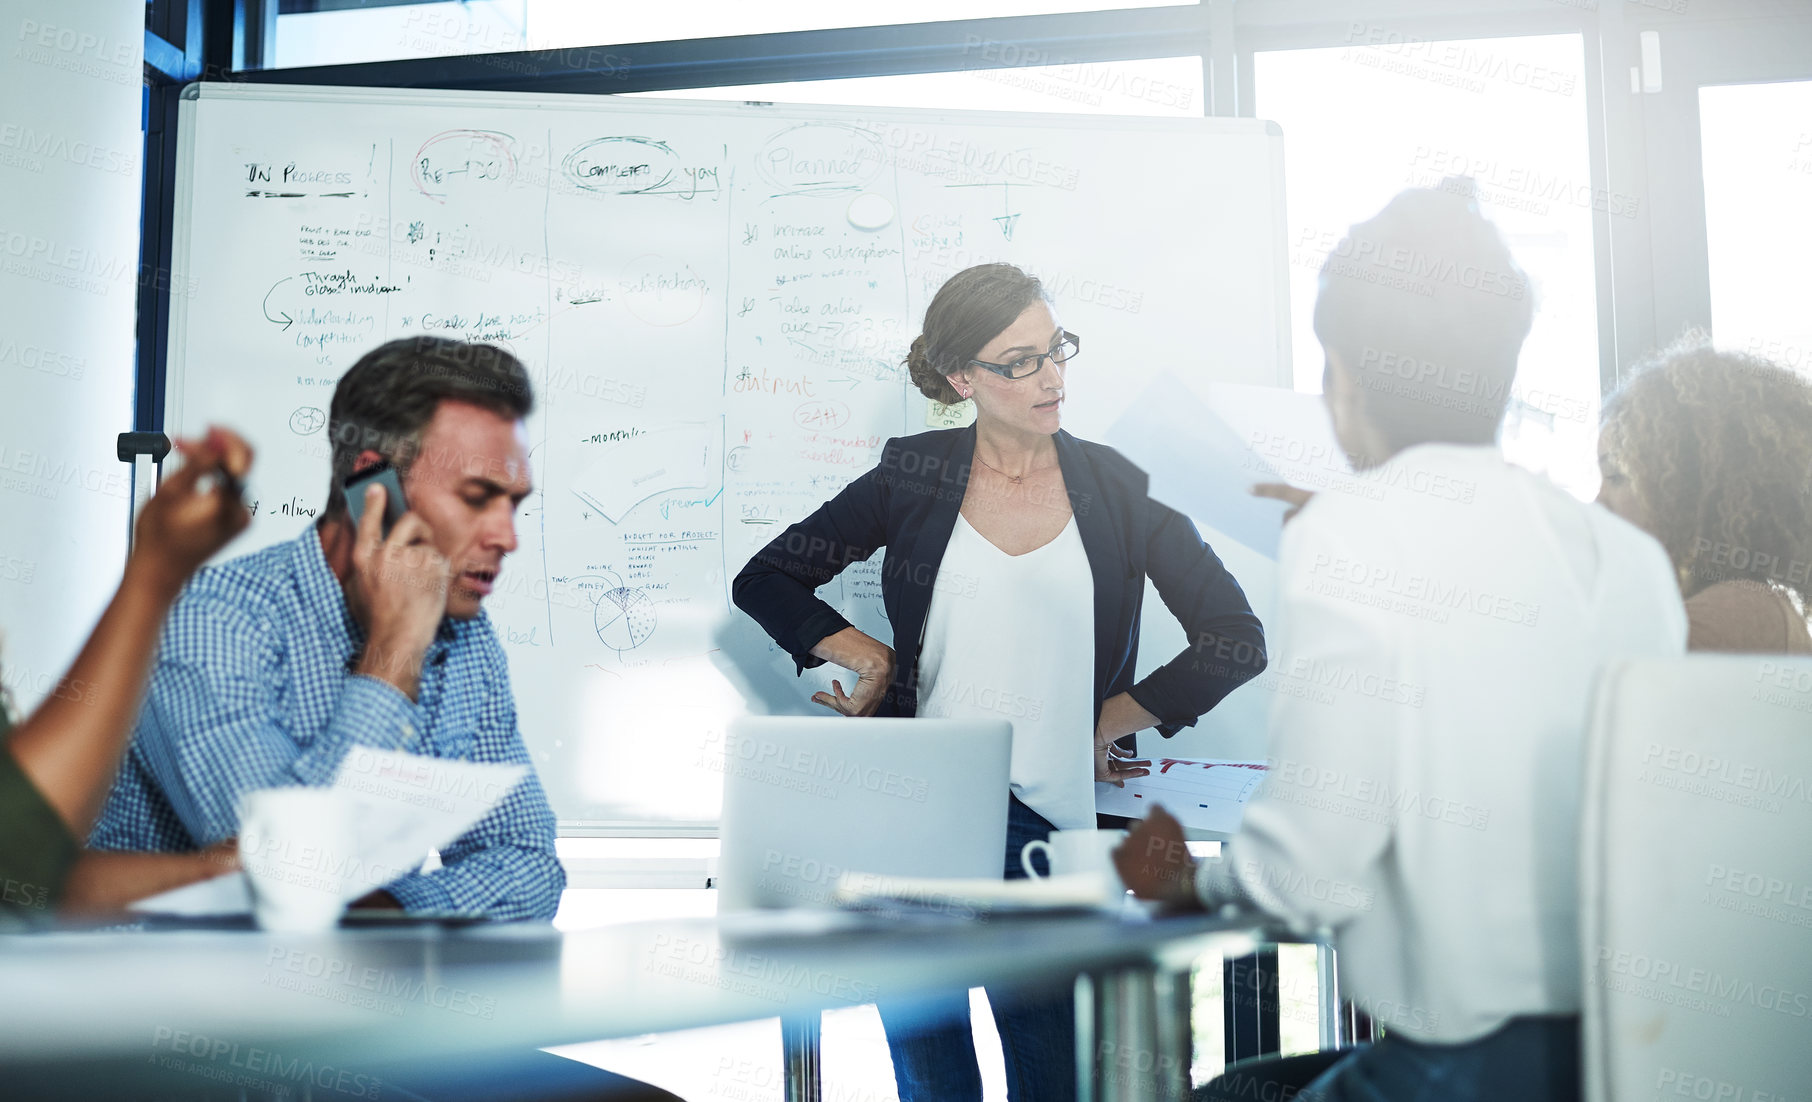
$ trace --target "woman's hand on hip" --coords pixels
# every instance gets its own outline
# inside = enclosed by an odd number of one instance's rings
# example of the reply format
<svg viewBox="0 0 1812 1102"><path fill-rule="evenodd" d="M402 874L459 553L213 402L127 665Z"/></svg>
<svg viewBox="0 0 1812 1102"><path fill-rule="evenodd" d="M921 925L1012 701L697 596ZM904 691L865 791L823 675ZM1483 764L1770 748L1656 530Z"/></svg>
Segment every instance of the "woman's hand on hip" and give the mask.
<svg viewBox="0 0 1812 1102"><path fill-rule="evenodd" d="M892 680L895 666L895 655L891 648L851 626L824 638L811 651L812 655L850 670L858 676L851 693L846 694L839 680L832 680L832 692L816 692L811 700L846 716L870 716L878 711Z"/></svg>
<svg viewBox="0 0 1812 1102"><path fill-rule="evenodd" d="M1156 724L1159 719L1144 708L1128 693L1122 692L1104 701L1094 736L1094 780L1123 786L1126 780L1149 775L1151 760L1135 758L1135 752L1116 746L1115 740Z"/></svg>
<svg viewBox="0 0 1812 1102"><path fill-rule="evenodd" d="M1135 758L1135 751L1125 749L1097 735L1094 753L1094 777L1096 781L1111 783L1123 788L1126 780L1139 778L1150 775L1151 760Z"/></svg>

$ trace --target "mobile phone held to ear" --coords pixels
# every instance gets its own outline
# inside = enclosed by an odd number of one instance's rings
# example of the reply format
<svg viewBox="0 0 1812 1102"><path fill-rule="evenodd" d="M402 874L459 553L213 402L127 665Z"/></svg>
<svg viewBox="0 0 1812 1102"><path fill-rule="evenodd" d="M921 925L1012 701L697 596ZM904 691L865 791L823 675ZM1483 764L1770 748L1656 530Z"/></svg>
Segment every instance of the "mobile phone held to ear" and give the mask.
<svg viewBox="0 0 1812 1102"><path fill-rule="evenodd" d="M364 511L366 490L374 483L383 486L385 493L385 511L382 524L382 535L388 538L394 526L408 509L396 470L387 459L355 472L342 482L342 492L353 527L358 528Z"/></svg>

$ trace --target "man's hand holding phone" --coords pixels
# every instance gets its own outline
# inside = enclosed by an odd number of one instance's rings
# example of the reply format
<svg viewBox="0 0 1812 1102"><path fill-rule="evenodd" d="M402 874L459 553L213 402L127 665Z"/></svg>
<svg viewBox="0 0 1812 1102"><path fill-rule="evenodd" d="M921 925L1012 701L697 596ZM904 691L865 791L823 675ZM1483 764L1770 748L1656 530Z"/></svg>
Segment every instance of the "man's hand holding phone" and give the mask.
<svg viewBox="0 0 1812 1102"><path fill-rule="evenodd" d="M435 546L433 529L417 513L404 512L386 536L384 529L388 489L376 482L363 487L363 510L359 516L353 554L352 592L366 616L368 641L356 671L389 682L413 700L417 696L422 659L444 616L452 570L448 559Z"/></svg>

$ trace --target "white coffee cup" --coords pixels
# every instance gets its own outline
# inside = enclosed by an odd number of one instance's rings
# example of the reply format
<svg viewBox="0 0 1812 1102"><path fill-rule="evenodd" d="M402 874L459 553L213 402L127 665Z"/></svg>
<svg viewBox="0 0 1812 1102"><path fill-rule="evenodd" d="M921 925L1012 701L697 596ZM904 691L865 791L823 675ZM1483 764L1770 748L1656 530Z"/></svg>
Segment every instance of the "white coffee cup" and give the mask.
<svg viewBox="0 0 1812 1102"><path fill-rule="evenodd" d="M1031 858L1034 853L1043 850L1052 875L1068 875L1080 873L1116 873L1111 853L1127 838L1126 830L1071 829L1051 832L1048 841L1035 839L1023 845L1020 856L1021 864L1028 878L1038 879L1046 875L1035 870Z"/></svg>
<svg viewBox="0 0 1812 1102"><path fill-rule="evenodd" d="M240 800L239 860L249 880L257 923L262 929L290 933L313 933L333 929L344 909L349 869L357 867L349 811L340 794L327 788L293 787L248 792Z"/></svg>

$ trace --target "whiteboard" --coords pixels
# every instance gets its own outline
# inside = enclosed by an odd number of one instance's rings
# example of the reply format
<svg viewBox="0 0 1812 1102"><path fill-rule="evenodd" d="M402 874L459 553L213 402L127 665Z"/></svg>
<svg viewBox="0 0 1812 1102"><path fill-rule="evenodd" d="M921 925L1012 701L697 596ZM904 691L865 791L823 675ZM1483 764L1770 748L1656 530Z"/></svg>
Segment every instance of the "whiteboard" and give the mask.
<svg viewBox="0 0 1812 1102"><path fill-rule="evenodd" d="M233 556L299 535L324 503L329 465L325 421L334 383L364 351L397 336L426 333L502 344L529 365L539 404L529 426L537 491L520 509L520 544L485 605L507 650L524 737L566 833L707 828L717 817L723 728L737 714L818 712L808 697L837 673L827 666L796 679L791 661L729 603L729 581L757 549L875 463L887 437L924 430L931 412L899 366L930 297L950 274L980 261L1011 260L1040 275L1085 350L1069 370L1066 428L1097 439L1157 375L1290 386L1281 135L1255 120L1164 120L235 84L197 84L182 103L176 221L166 427L185 434L213 421L238 427L257 448L254 525L225 553ZM886 640L878 556L820 591L855 624Z"/></svg>

